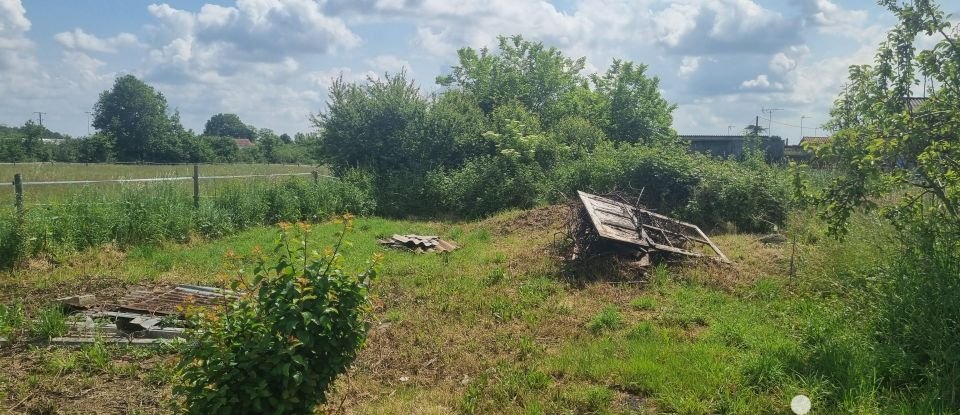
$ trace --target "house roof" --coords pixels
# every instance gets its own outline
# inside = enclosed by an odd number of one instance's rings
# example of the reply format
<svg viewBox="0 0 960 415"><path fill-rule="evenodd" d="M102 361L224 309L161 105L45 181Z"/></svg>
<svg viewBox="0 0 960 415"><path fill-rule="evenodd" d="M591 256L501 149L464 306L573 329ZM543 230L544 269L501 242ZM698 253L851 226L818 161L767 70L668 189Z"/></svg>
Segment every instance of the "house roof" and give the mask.
<svg viewBox="0 0 960 415"><path fill-rule="evenodd" d="M926 97L909 97L905 98L907 109L911 112L915 112L927 99Z"/></svg>
<svg viewBox="0 0 960 415"><path fill-rule="evenodd" d="M830 137L824 136L806 136L800 139L800 145L802 146L806 144L814 145L818 145L823 144L829 141Z"/></svg>
<svg viewBox="0 0 960 415"><path fill-rule="evenodd" d="M235 138L234 141L238 147L243 148L245 148L254 147L255 145L251 140L244 138Z"/></svg>
<svg viewBox="0 0 960 415"><path fill-rule="evenodd" d="M746 136L740 135L679 135L678 137L682 140L693 141L691 142L706 141L743 141Z"/></svg>

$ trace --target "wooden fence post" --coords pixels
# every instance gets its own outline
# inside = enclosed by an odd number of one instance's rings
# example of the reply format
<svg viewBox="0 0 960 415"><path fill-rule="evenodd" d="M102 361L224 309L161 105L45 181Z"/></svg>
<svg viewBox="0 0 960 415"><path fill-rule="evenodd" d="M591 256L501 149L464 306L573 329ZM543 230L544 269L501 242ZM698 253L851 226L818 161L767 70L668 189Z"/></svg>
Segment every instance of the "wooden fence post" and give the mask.
<svg viewBox="0 0 960 415"><path fill-rule="evenodd" d="M22 215L23 211L23 196L22 177L21 173L17 173L14 175L15 199L15 203L16 211L18 215Z"/></svg>
<svg viewBox="0 0 960 415"><path fill-rule="evenodd" d="M195 209L200 207L199 180L199 166L196 164L194 164L193 169L193 193Z"/></svg>
<svg viewBox="0 0 960 415"><path fill-rule="evenodd" d="M318 184L319 182L319 172L315 170L312 173L312 174L315 184Z"/></svg>

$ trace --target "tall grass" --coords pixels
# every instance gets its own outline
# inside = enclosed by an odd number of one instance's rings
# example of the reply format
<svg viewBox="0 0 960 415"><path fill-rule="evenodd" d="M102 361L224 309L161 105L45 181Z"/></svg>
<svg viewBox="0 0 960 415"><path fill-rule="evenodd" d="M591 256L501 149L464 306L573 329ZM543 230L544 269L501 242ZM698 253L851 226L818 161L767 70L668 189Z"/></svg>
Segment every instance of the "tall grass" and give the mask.
<svg viewBox="0 0 960 415"><path fill-rule="evenodd" d="M20 218L11 213L0 214L0 266L9 267L25 259L43 255L54 256L110 243L123 247L166 242L183 242L195 237L220 237L254 226L285 221L318 221L338 213L348 212L360 214L370 214L375 206L367 188L360 179L348 177L344 180L324 180L317 183L309 179L270 180L227 184L202 198L199 208L195 207L191 195L182 191L176 184L166 183L126 187L115 193L98 193L91 190L84 191L47 205L28 207Z"/></svg>

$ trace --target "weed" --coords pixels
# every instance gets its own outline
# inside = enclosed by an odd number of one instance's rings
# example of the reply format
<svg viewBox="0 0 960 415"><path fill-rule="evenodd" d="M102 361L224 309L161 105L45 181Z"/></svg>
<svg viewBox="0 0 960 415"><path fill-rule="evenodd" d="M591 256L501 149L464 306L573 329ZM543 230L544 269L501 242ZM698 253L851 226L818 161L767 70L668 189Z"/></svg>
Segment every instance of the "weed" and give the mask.
<svg viewBox="0 0 960 415"><path fill-rule="evenodd" d="M622 316L616 307L611 305L608 305L588 323L588 327L593 333L598 334L607 330L614 330L622 326Z"/></svg>
<svg viewBox="0 0 960 415"><path fill-rule="evenodd" d="M0 304L0 337L5 337L12 341L16 339L24 328L25 320L23 309L19 300L15 300L12 304Z"/></svg>
<svg viewBox="0 0 960 415"><path fill-rule="evenodd" d="M49 339L62 336L68 332L67 319L61 308L57 306L50 306L41 310L36 317L36 321L33 325L33 331L34 335L50 340Z"/></svg>
<svg viewBox="0 0 960 415"><path fill-rule="evenodd" d="M640 311L653 311L657 306L657 302L655 298L650 296L641 296L631 301L630 306L634 309Z"/></svg>

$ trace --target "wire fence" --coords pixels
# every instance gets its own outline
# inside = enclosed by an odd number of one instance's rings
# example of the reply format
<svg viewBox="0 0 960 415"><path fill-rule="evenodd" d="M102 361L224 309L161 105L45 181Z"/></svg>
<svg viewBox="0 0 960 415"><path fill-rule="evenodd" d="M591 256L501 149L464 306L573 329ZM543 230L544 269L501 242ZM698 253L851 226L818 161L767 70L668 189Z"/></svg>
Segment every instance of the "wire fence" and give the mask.
<svg viewBox="0 0 960 415"><path fill-rule="evenodd" d="M199 202L202 197L200 193L200 181L231 179L264 178L307 176L312 176L316 183L322 178L327 179L337 179L336 177L322 174L318 171L293 173L279 173L259 174L199 176L200 165L193 163L193 176L185 176L123 179L81 180L61 180L25 181L22 173L16 173L12 182L0 182L0 187L9 186L14 187L15 197L14 205L18 213L22 213L24 208L24 187L29 186L62 185L72 185L142 183L180 181L193 181L193 198L195 206L199 208ZM30 204L34 205L48 205L46 204Z"/></svg>

